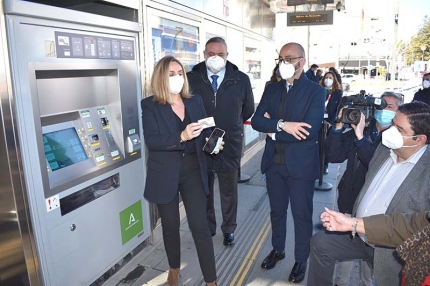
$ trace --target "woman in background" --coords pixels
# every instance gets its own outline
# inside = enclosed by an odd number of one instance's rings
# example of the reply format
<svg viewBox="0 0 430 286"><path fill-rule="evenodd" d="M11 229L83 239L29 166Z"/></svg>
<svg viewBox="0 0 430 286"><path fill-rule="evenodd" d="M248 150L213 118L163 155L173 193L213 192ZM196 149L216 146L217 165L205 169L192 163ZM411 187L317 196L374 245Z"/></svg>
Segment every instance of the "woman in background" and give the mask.
<svg viewBox="0 0 430 286"><path fill-rule="evenodd" d="M278 62L272 71L272 74L270 80L266 82L266 87L269 83L273 82L277 82L281 80L282 80L282 78L279 71L279 64Z"/></svg>
<svg viewBox="0 0 430 286"><path fill-rule="evenodd" d="M340 85L334 73L329 71L321 78L320 83L326 90L327 94L326 99L326 109L327 117L326 121L332 126L336 117L339 104L340 104L343 93Z"/></svg>
<svg viewBox="0 0 430 286"><path fill-rule="evenodd" d="M321 78L320 83L326 90L326 112L327 116L325 120L328 124L327 135L330 130L331 126L335 124L335 120L338 112L338 107L340 104L343 92L339 83L337 80L335 73L329 71ZM324 174L328 174L328 161L325 157L324 166Z"/></svg>
<svg viewBox="0 0 430 286"><path fill-rule="evenodd" d="M205 136L209 138L210 132L209 128L204 130L198 120L207 117L201 97L197 95L190 95L186 74L182 65L177 59L168 56L161 59L155 67L151 81L151 91L153 95L142 100L141 104L143 113L142 117L145 143L148 149L148 168L144 196L148 200L156 204L161 218L164 244L170 268L167 281L168 286L175 286L179 284L180 261L180 238L179 193L185 206L188 222L196 247L200 266L206 283L211 286L216 285L216 274L214 252L212 238L206 218L206 200L209 193L206 160L203 148L205 141Z"/></svg>

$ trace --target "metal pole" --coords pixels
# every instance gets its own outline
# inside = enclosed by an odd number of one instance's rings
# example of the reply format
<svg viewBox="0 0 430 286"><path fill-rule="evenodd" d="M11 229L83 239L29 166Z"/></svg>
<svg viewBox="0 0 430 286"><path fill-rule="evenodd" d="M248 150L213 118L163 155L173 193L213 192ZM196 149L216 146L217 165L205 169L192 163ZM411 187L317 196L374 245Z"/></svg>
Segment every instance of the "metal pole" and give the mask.
<svg viewBox="0 0 430 286"><path fill-rule="evenodd" d="M398 27L399 7L399 0L395 0L395 6L394 25L394 29L393 44L391 60L391 90L394 90L395 75L396 71L397 51L397 45Z"/></svg>
<svg viewBox="0 0 430 286"><path fill-rule="evenodd" d="M307 34L308 38L307 36L308 52L308 66L312 64L314 63L311 63L311 59L310 55L311 57L310 50L310 27L308 24L307 30Z"/></svg>
<svg viewBox="0 0 430 286"><path fill-rule="evenodd" d="M320 157L319 155L320 163L320 171L319 178L315 183L315 190L318 191L330 191L333 187L333 185L329 183L323 182L324 163L325 159L325 145L324 143L326 138L327 130L327 123L323 120L321 127L319 134L318 133L319 139L319 145L320 153L319 151Z"/></svg>

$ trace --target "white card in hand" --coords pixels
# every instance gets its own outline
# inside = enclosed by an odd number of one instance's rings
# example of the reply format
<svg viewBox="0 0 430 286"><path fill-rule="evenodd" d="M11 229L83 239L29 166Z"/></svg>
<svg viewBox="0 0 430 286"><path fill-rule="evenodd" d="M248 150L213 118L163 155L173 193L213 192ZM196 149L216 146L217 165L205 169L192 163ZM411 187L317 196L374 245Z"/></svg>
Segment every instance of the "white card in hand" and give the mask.
<svg viewBox="0 0 430 286"><path fill-rule="evenodd" d="M202 119L198 120L198 123L202 123L201 124L203 128L204 129L209 127L213 127L215 126L215 122L213 117L209 117Z"/></svg>

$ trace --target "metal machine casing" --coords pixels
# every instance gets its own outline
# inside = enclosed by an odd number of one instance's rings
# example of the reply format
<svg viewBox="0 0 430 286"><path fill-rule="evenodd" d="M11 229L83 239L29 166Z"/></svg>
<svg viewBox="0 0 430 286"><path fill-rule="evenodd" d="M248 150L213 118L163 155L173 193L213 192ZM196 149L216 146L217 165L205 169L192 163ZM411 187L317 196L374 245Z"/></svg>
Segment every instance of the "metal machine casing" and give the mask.
<svg viewBox="0 0 430 286"><path fill-rule="evenodd" d="M146 175L140 121L140 105L141 93L138 48L139 24L94 15L88 22L84 13L29 3L6 2L5 8L12 81L16 118L16 129L19 140L27 198L40 274L44 285L89 285L150 235L148 207L143 197L144 180ZM46 13L54 15L59 20L39 18ZM94 25L96 20L103 21L103 25ZM40 13L39 9L48 9L45 13ZM133 148L127 147L130 140Z"/></svg>

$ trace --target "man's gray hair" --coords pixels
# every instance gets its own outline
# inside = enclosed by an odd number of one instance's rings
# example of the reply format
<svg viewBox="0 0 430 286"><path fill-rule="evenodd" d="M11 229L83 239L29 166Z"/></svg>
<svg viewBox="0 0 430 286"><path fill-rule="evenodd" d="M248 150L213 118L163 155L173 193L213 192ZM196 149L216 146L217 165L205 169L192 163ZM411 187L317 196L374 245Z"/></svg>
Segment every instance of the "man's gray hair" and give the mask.
<svg viewBox="0 0 430 286"><path fill-rule="evenodd" d="M388 91L384 92L381 96L381 98L386 97L386 96L395 98L397 101L397 105L399 106L403 104L404 95L400 93L390 92L392 91Z"/></svg>
<svg viewBox="0 0 430 286"><path fill-rule="evenodd" d="M206 42L205 46L205 50L207 46L212 43L220 43L225 45L227 49L227 45L225 41L222 37L214 37L210 39Z"/></svg>

